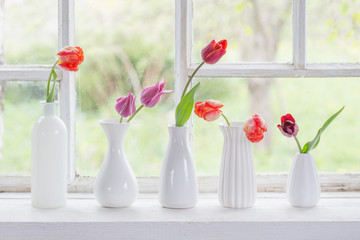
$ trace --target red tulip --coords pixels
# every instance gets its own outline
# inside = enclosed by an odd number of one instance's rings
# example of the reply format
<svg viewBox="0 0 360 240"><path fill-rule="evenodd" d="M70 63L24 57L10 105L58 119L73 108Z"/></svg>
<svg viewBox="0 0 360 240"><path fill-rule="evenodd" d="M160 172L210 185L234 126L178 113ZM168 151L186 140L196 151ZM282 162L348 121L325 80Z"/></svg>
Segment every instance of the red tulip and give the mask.
<svg viewBox="0 0 360 240"><path fill-rule="evenodd" d="M201 53L203 61L207 63L208 64L214 64L219 61L222 56L226 53L227 44L227 40L222 40L216 43L215 40L212 40L208 45L203 48Z"/></svg>
<svg viewBox="0 0 360 240"><path fill-rule="evenodd" d="M83 50L79 47L76 47L66 46L59 51L57 55L59 56L59 66L65 70L70 71L78 71L78 66L83 62L84 58Z"/></svg>
<svg viewBox="0 0 360 240"><path fill-rule="evenodd" d="M296 137L297 134L299 130L298 126L295 121L291 114L287 114L281 117L281 126L280 124L278 125L277 126L284 136L289 137Z"/></svg>
<svg viewBox="0 0 360 240"><path fill-rule="evenodd" d="M201 118L202 118L207 121L213 121L217 119L221 116L222 112L220 109L224 105L220 102L215 100L208 100L205 102L198 102L195 104L195 108L194 110L195 114Z"/></svg>
<svg viewBox="0 0 360 240"><path fill-rule="evenodd" d="M262 140L264 136L264 132L268 131L267 130L267 127L265 122L263 118L256 114L255 114L247 120L244 124L243 129L247 137L251 142L256 143Z"/></svg>

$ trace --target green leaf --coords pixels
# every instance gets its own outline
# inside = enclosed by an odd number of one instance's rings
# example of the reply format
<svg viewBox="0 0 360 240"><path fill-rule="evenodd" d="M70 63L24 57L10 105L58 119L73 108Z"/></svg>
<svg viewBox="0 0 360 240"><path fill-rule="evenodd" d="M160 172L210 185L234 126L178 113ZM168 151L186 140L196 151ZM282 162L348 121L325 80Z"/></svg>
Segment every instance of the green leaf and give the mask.
<svg viewBox="0 0 360 240"><path fill-rule="evenodd" d="M312 141L307 142L304 146L301 152L303 153L307 153L318 146L318 143L319 145L321 135L324 131L331 123L343 110L345 106L343 106L343 107L329 118L318 131L315 137Z"/></svg>
<svg viewBox="0 0 360 240"><path fill-rule="evenodd" d="M175 115L176 121L176 126L180 127L184 125L189 119L191 115L194 104L194 95L196 91L196 90L200 84L199 82L198 84L193 87L181 100L176 109Z"/></svg>

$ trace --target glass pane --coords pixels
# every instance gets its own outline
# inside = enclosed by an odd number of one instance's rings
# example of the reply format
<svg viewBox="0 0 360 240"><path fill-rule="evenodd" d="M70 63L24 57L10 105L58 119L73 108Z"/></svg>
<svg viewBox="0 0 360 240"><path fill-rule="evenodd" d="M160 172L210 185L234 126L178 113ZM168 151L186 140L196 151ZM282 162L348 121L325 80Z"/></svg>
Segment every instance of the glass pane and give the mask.
<svg viewBox="0 0 360 240"><path fill-rule="evenodd" d="M307 58L309 62L359 62L360 40L359 42L360 30L360 2L352 0L337 1L326 0L322 1L307 1Z"/></svg>
<svg viewBox="0 0 360 240"><path fill-rule="evenodd" d="M193 0L194 11L193 11L194 45L192 49L192 62L201 62L201 49L214 38L217 42L222 39L227 39L229 44L227 53L220 62L291 62L292 56L292 0L286 0L271 1L263 0L242 0L238 1L228 0Z"/></svg>
<svg viewBox="0 0 360 240"><path fill-rule="evenodd" d="M36 120L42 115L43 107L39 102L45 100L46 82L7 82L5 88L5 94L0 96L4 96L3 116L0 122L4 127L3 135L0 137L3 144L1 149L0 160L0 174L9 174L30 175L31 156L31 133L32 127Z"/></svg>
<svg viewBox="0 0 360 240"><path fill-rule="evenodd" d="M84 48L85 60L80 69L77 80L78 99L77 124L77 169L80 174L93 176L97 174L102 163L107 149L106 137L98 122L102 118L119 118L114 108L117 98L126 94L130 91L137 93L144 87L154 84L163 77L167 81L166 89L173 89L174 47L174 1L162 0L145 1L141 0L125 0L121 1L107 0L103 1L93 0L76 0L76 38L80 47ZM166 95L157 107L150 109L144 109L134 118L133 123L126 136L125 147L128 159L137 176L159 176L162 158L165 150L168 138L167 125L173 123L174 116L173 95ZM139 105L139 97L136 104Z"/></svg>
<svg viewBox="0 0 360 240"><path fill-rule="evenodd" d="M9 1L5 1L4 8L4 48L5 62L8 64L47 64L49 65L53 63L57 52L58 42L57 38L58 26L58 0L11 0Z"/></svg>
<svg viewBox="0 0 360 240"><path fill-rule="evenodd" d="M295 141L282 135L276 126L280 121L280 116L290 112L295 118L299 127L298 139L302 145L314 138L318 130L329 117L344 105L345 109L342 113L326 130L321 138L319 146L311 152L314 157L319 171L326 172L351 172L360 171L360 160L358 156L358 146L360 146L360 129L357 124L360 120L360 113L358 108L360 84L359 79L351 78L323 78L319 79L272 79L268 89L269 97L264 97L266 91L263 86L261 98L256 98L255 106L263 105L256 111L251 106L251 100L257 94L253 84L248 86L246 79L203 79L196 101L204 101L211 98L219 100L224 104L223 113L232 121L245 121L251 114L263 112L262 116L266 118L269 130L262 142L258 144L253 144L256 168L256 172L288 172L297 149ZM207 122L194 116L195 125L194 156L199 175L218 175L219 171L223 142L223 137L218 126L219 122L225 122L222 118L214 122ZM268 102L270 107L265 106L264 102Z"/></svg>

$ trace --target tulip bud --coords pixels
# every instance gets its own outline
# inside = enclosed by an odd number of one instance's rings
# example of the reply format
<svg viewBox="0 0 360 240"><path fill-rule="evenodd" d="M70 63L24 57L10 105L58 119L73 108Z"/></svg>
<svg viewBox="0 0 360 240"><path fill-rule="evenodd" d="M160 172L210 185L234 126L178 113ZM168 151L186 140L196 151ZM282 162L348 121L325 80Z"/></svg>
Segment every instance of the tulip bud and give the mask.
<svg viewBox="0 0 360 240"><path fill-rule="evenodd" d="M160 81L154 85L146 88L142 91L140 98L142 104L146 107L150 108L155 106L160 100L162 95L174 92L174 91L167 90L163 91L165 84L164 79L160 79L162 80Z"/></svg>
<svg viewBox="0 0 360 240"><path fill-rule="evenodd" d="M201 53L203 61L207 63L208 64L214 64L219 61L222 56L226 53L227 44L227 40L222 40L216 43L215 40L212 40L208 45L203 48Z"/></svg>
<svg viewBox="0 0 360 240"><path fill-rule="evenodd" d="M297 134L299 130L298 126L295 122L295 120L292 116L291 114L287 114L281 117L281 126L280 124L278 125L277 126L284 136L289 137L296 137Z"/></svg>

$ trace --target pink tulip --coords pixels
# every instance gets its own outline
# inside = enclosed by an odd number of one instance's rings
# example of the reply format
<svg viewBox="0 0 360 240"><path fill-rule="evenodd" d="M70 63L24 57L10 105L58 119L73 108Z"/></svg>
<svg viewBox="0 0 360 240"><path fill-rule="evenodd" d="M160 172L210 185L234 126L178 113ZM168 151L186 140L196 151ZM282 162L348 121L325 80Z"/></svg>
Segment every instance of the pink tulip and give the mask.
<svg viewBox="0 0 360 240"><path fill-rule="evenodd" d="M130 116L134 114L136 110L135 103L136 96L135 98L131 92L125 97L122 97L117 99L117 103L115 107L116 110L119 114L120 115L125 118Z"/></svg>
<svg viewBox="0 0 360 240"><path fill-rule="evenodd" d="M162 95L174 92L174 91L167 90L163 91L165 84L163 77L159 82L152 86L150 86L144 89L141 94L140 99L142 104L147 107L150 108L155 106L160 100Z"/></svg>

